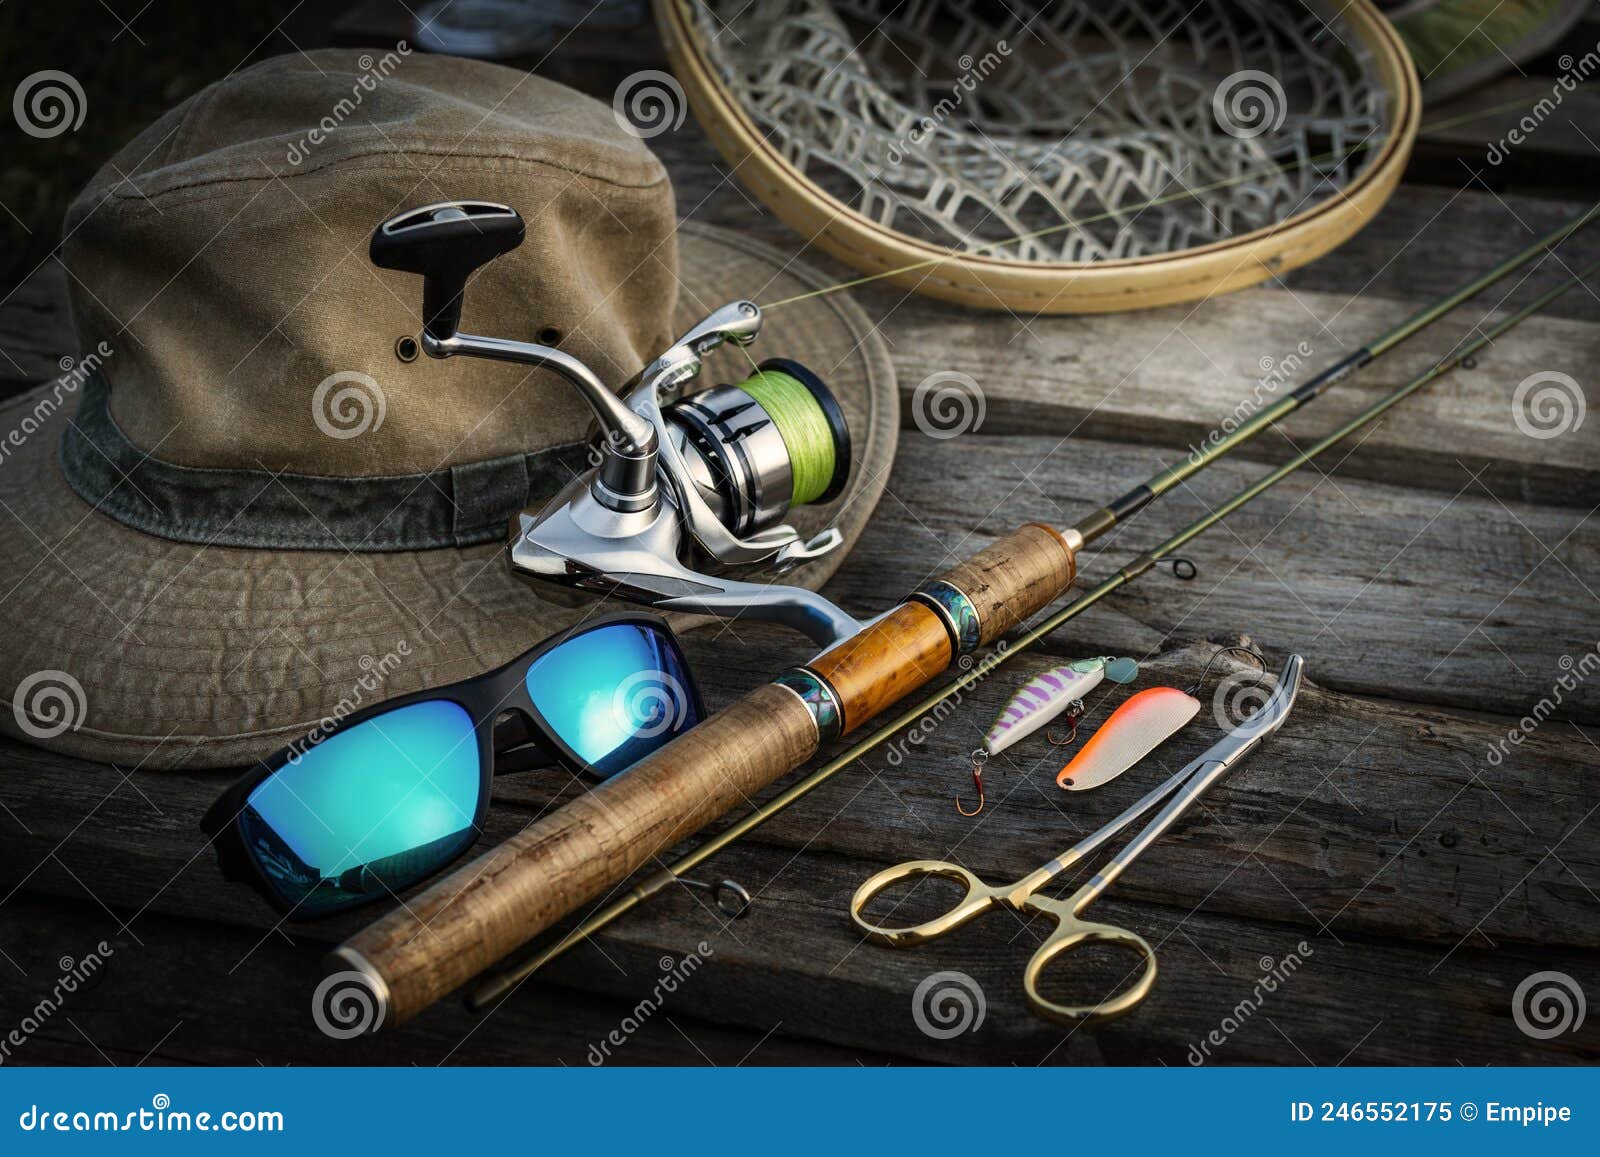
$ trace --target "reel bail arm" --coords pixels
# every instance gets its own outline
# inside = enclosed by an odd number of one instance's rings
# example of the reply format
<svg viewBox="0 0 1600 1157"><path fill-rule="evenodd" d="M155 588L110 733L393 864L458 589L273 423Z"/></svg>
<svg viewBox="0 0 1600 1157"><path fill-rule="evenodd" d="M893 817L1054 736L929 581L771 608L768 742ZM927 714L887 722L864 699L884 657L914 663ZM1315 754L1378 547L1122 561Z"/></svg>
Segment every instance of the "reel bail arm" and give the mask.
<svg viewBox="0 0 1600 1157"><path fill-rule="evenodd" d="M620 597L661 609L770 620L794 628L825 648L857 634L862 624L814 591L746 579L730 572L779 573L838 548L844 536L832 528L807 540L781 519L796 505L832 499L842 488L850 466L850 434L832 392L803 366L777 358L764 363L740 386L720 386L680 400L686 385L701 372L704 355L726 342L748 347L760 334L763 313L751 300L732 301L709 313L652 360L616 394L579 358L549 345L459 332L467 279L479 268L522 244L525 225L514 208L486 201L452 201L411 209L378 226L369 246L373 264L423 276L423 350L434 359L468 356L548 368L572 385L594 413L600 430L595 467L563 488L539 513L524 512L513 520L510 559L514 572L534 580Z"/></svg>

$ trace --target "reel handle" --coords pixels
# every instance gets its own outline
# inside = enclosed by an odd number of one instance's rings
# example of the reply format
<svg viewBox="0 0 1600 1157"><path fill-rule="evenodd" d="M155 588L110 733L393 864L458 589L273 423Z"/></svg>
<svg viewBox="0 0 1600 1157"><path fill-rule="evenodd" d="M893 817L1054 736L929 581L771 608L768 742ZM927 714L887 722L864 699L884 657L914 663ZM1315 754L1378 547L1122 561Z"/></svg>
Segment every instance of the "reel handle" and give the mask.
<svg viewBox="0 0 1600 1157"><path fill-rule="evenodd" d="M423 304L424 332L441 342L453 336L459 328L463 294L467 280L476 269L521 245L525 237L525 225L519 214L508 206L482 201L455 201L438 203L407 211L381 224L374 232L368 249L371 262L380 267L420 274L424 277Z"/></svg>

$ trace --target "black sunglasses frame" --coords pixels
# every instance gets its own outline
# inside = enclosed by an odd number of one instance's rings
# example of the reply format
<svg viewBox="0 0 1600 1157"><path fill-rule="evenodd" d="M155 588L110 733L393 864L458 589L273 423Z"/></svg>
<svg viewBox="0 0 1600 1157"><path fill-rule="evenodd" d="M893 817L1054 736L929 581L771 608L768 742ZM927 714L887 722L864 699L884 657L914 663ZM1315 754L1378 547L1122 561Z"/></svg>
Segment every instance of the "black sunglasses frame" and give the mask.
<svg viewBox="0 0 1600 1157"><path fill-rule="evenodd" d="M493 778L498 774L557 764L592 779L607 779L561 739L534 704L525 686L528 669L541 658L575 639L606 627L627 624L651 630L675 654L684 676L684 689L696 723L705 718L704 702L681 644L664 617L639 609L598 616L553 635L510 662L490 672L441 687L425 689L378 702L342 718L309 745L303 739L290 744L260 762L225 791L203 816L199 826L215 845L224 878L253 885L280 913L307 921L338 914L392 895L387 887L337 906L300 914L299 905L281 897L247 847L239 822L251 794L266 780L331 737L376 717L419 702L448 701L460 706L472 719L481 776L476 810L471 822L472 838L428 875L432 876L470 851L481 836L491 799ZM430 877L425 876L404 886L411 887Z"/></svg>

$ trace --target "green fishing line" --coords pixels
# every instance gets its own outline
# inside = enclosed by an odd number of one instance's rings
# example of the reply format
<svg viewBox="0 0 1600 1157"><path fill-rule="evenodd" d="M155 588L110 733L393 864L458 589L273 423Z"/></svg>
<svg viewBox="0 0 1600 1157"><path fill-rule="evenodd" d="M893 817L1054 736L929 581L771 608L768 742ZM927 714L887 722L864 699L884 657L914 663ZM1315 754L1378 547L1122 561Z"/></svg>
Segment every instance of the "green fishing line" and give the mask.
<svg viewBox="0 0 1600 1157"><path fill-rule="evenodd" d="M774 370L762 370L738 386L751 396L772 418L790 456L793 476L792 504L802 505L812 502L826 490L832 480L836 464L834 435L820 404L805 386L790 375Z"/></svg>

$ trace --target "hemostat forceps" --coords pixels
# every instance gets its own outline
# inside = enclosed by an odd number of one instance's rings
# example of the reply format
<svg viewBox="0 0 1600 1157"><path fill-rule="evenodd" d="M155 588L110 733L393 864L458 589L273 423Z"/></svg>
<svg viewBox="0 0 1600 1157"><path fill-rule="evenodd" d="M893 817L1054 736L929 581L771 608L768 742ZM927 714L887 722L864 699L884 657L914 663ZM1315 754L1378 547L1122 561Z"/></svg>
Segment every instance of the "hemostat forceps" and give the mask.
<svg viewBox="0 0 1600 1157"><path fill-rule="evenodd" d="M909 947L938 939L995 907L1053 917L1057 927L1032 956L1025 969L1023 983L1030 1007L1042 1017L1065 1024L1119 1016L1134 1009L1152 989L1157 970L1154 950L1144 938L1122 927L1083 921L1080 914L1114 882L1120 874L1173 825L1215 783L1281 726L1293 706L1302 678L1303 660L1297 654L1288 658L1272 697L1255 713L1200 756L1097 831L1018 882L1000 886L989 886L966 868L945 861L923 860L906 862L877 873L859 886L850 904L851 918L868 939L892 947ZM1051 961L1073 949L1093 942L1129 949L1141 958L1142 968L1134 984L1096 1004L1076 1006L1049 1001L1038 990L1040 976ZM893 884L929 876L949 878L965 885L966 894L945 914L913 926L893 928L873 924L864 914L865 906ZM1164 800L1168 801L1154 819L1081 888L1063 900L1035 894L1062 872L1084 859Z"/></svg>

